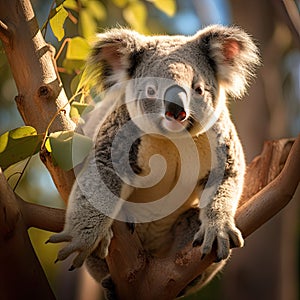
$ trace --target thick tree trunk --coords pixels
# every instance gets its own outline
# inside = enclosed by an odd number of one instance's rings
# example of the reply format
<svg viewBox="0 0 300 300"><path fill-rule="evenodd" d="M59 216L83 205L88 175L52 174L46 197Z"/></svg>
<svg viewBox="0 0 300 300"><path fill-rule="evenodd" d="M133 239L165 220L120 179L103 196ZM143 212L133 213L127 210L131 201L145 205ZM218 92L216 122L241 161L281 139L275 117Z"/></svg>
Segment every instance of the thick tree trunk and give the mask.
<svg viewBox="0 0 300 300"><path fill-rule="evenodd" d="M17 104L18 109L26 125L30 125L37 129L38 133L44 133L52 118L57 114L57 116L50 127L50 132L62 130L72 130L76 127L69 117L70 107L61 82L56 71L56 66L53 59L54 55L54 48L45 42L40 31L33 11L29 0L0 0L0 37L17 87L18 93L15 99ZM66 202L74 180L73 172L64 172L60 168L53 166L50 156L44 150L41 154L41 158L50 172L58 190Z"/></svg>
<svg viewBox="0 0 300 300"><path fill-rule="evenodd" d="M56 67L53 58L53 47L45 43L40 31L29 0L0 0L0 37L17 87L18 93L15 99L20 113L26 125L30 125L36 128L39 133L44 133L52 118L57 114L50 128L50 132L61 130L74 130L75 124L70 120L68 100L56 71ZM27 232L28 225L27 221L31 220L32 225L36 226L35 217L44 215L45 211L41 208L37 210L35 215L31 215L30 210L24 210L29 206L16 201L16 195L9 189L2 173L1 172L0 189L1 220L0 253L0 293L2 299L54 299L54 296L48 284L47 280L31 245ZM49 153L43 151L40 156L50 172L59 192L66 202L74 180L73 171L65 172L57 167L53 166ZM62 223L60 219L51 225L47 221L42 223L49 228ZM50 221L48 209L47 216L44 220Z"/></svg>

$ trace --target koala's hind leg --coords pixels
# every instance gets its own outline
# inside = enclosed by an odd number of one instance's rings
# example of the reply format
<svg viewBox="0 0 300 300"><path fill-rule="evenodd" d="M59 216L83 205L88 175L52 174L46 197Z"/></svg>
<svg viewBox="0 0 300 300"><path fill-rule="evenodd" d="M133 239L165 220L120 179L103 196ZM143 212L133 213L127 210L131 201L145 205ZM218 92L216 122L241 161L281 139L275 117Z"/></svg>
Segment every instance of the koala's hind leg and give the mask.
<svg viewBox="0 0 300 300"><path fill-rule="evenodd" d="M101 258L99 254L99 249L97 248L92 254L88 256L85 262L87 269L90 274L97 282L101 283L104 293L105 299L109 300L113 300L117 299L117 296L115 290L115 286L109 273L108 264L107 266L106 260Z"/></svg>
<svg viewBox="0 0 300 300"><path fill-rule="evenodd" d="M109 273L108 265L107 264L105 259L101 258L97 250L97 248L92 254L88 256L85 263L88 271L93 278L98 282L101 283L101 282Z"/></svg>

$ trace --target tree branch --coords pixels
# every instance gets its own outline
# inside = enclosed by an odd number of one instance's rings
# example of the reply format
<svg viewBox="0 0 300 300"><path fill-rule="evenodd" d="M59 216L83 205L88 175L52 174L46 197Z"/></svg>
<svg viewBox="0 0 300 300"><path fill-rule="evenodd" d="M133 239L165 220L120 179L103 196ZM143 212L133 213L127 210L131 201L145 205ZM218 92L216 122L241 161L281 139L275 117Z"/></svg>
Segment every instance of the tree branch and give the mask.
<svg viewBox="0 0 300 300"><path fill-rule="evenodd" d="M113 226L114 236L110 249L110 254L107 260L109 265L111 274L117 287L121 299L137 299L143 296L144 299L172 299L192 280L198 276L210 265L215 261L216 256L214 252L201 260L200 248L191 248L192 234L189 243L182 247L182 236L189 234L186 227L191 225L185 223L185 215L176 227L175 241L168 256L164 258L153 258L146 253L137 235L129 233L127 227L124 223L115 221ZM283 208L291 199L296 189L300 179L300 135L293 144L293 140L282 140L274 142L266 142L261 155L253 160L248 167L245 185L244 196L236 215L236 221L245 238L253 232ZM26 225L57 232L62 230L64 219L64 210L43 207L25 202L19 198ZM198 211L192 212L195 222L198 217ZM160 276L163 271L164 276Z"/></svg>
<svg viewBox="0 0 300 300"><path fill-rule="evenodd" d="M287 205L292 198L296 190L300 180L300 134L292 146L292 147L287 160L280 174L264 188L253 196L253 197L239 208L237 212L237 225L243 231L244 236L248 236L271 218Z"/></svg>
<svg viewBox="0 0 300 300"><path fill-rule="evenodd" d="M27 228L33 227L53 232L59 232L63 230L65 218L65 210L63 209L53 208L40 205L27 202L22 199L16 195L16 198L24 219L25 225L26 223Z"/></svg>
<svg viewBox="0 0 300 300"><path fill-rule="evenodd" d="M27 224L25 224L21 210L17 203L16 196L9 186L0 168L0 262L1 266L0 279L0 283L1 299L55 299L54 295L49 287L47 279L33 249L27 233Z"/></svg>
<svg viewBox="0 0 300 300"><path fill-rule="evenodd" d="M144 251L140 242L135 234L131 235L125 225L119 222L115 222L113 228L115 237L112 242L108 259L109 268L113 279L116 284L117 292L121 299L152 299L156 298L163 299L173 299L191 281L198 276L210 265L215 261L217 255L213 252L201 261L201 253L199 248L192 248L191 243L193 236L190 236L190 242L180 251L174 252L183 241L176 239L168 257L162 259L149 257ZM245 193L254 195L251 199L243 200L243 204L238 210L236 216L237 223L245 238L282 209L291 200L300 180L300 135L293 145L283 170L279 173L285 160L292 141L283 141L267 143L261 156L255 159L249 166L245 186ZM256 192L248 183L254 175L258 177L259 171L263 176L261 164L265 170L271 170L270 176L260 177L260 185L255 186ZM177 236L181 239L186 229L186 224L183 222L175 229L183 232ZM197 218L199 213L195 213L193 218ZM273 180L275 173L277 177ZM275 154L275 158L271 155Z"/></svg>

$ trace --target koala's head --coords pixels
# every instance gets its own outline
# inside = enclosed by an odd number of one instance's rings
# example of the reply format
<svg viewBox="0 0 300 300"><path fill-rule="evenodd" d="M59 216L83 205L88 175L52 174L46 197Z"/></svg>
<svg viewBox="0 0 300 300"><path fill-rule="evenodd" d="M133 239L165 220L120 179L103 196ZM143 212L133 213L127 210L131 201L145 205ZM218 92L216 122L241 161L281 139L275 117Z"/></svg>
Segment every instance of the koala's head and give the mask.
<svg viewBox="0 0 300 300"><path fill-rule="evenodd" d="M178 133L187 130L192 134L198 134L207 130L219 118L220 114L225 109L227 95L233 98L239 98L243 96L249 81L260 61L257 48L249 36L240 28L215 25L199 31L193 36L144 36L130 30L122 29L115 29L98 35L99 39L94 46L89 62L104 89L109 92L113 86L118 85L126 100L131 119L142 115L147 128L154 127L164 133Z"/></svg>

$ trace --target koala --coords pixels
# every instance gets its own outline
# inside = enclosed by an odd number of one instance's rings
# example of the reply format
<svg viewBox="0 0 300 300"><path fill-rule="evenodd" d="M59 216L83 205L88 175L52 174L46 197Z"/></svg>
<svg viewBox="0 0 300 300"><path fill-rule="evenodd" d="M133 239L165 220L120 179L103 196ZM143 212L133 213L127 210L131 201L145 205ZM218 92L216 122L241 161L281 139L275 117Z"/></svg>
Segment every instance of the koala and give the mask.
<svg viewBox="0 0 300 300"><path fill-rule="evenodd" d="M161 257L167 254L172 243L170 234L179 218L187 216L188 211L197 208L199 222L194 223L192 245L201 247L202 256L208 255L216 245L218 267L222 266L230 254L230 246L242 247L244 242L240 230L236 227L234 218L243 187L245 164L243 150L235 128L231 120L227 106L227 99L242 97L256 68L260 62L258 49L248 34L238 27L212 25L201 30L192 36L145 36L127 29L113 29L99 35L88 60L88 70L102 91L102 98L93 117L86 121L86 132L94 139L94 147L78 175L69 199L64 230L50 237L50 243L67 242L66 246L59 251L57 260L65 260L73 251L77 253L71 269L78 268L86 261L92 275L100 282L109 272L105 261L113 234L111 227L115 219L130 223L131 229L136 231L146 251L151 255ZM201 280L201 286L220 268L215 266Z"/></svg>

